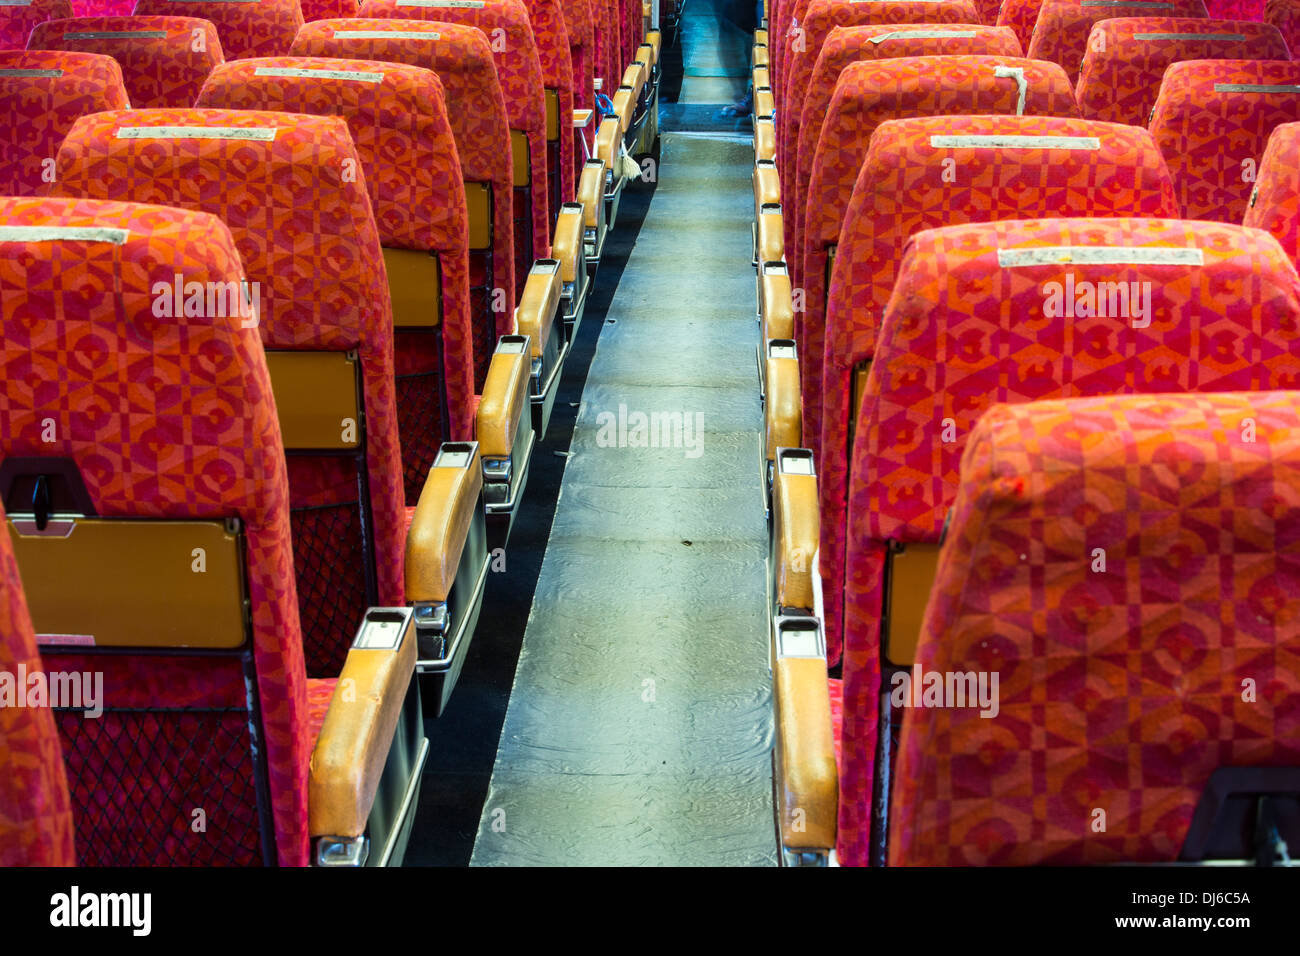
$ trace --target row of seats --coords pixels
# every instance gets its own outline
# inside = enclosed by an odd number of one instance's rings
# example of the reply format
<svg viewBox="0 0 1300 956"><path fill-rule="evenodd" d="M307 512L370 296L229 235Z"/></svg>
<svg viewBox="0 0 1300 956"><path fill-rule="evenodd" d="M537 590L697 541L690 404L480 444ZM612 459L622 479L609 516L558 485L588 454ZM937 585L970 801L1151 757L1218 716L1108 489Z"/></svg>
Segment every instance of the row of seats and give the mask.
<svg viewBox="0 0 1300 956"><path fill-rule="evenodd" d="M639 32L611 104L599 109L594 62L575 83L566 53L557 72L540 66L538 24L564 25L517 0L370 2L360 17L301 22L284 55L223 61L212 20L146 15L40 24L28 49L0 52L0 111L7 114L0 221L6 397L0 423L0 494L10 527L0 562L10 609L3 636L15 661L31 661L33 639L49 674L103 675L102 714L60 703L50 715L16 719L47 756L61 751L66 770L7 778L0 799L1 862L121 864L353 865L401 862L426 751L421 715L442 713L480 619L486 575L522 505L533 444L546 430L561 371L634 155L651 151L656 133L659 34ZM155 45L181 35L212 54L180 105L148 106L137 99L141 75L180 82L187 53ZM592 156L573 134L594 126Z"/></svg>
<svg viewBox="0 0 1300 956"><path fill-rule="evenodd" d="M1300 383L1298 204L1300 200L1300 74L1277 27L1181 9L1176 20L1108 3L1081 34L1077 85L1058 62L1023 51L1014 29L966 0L849 3L817 0L768 8L781 33L758 32L755 49L754 259L761 335L759 365L770 495L779 822L788 862L919 864L1158 862L1178 859L1206 782L1221 766L1296 766L1294 713L1300 668L1268 666L1268 690L1243 707L1241 680L1256 680L1257 658L1227 653L1248 631L1294 662L1295 636L1282 538L1220 537L1218 507L1230 499L1243 526L1280 521L1273 498L1246 497L1235 463L1287 500L1293 417ZM991 710L943 703L943 678L1002 679ZM1215 573L1262 549L1267 553L1247 585ZM1078 0L1045 0L1030 47L1056 11L1078 9ZM921 684L939 674L939 706L924 704ZM1203 687L1206 703L1188 700L1186 686Z"/></svg>

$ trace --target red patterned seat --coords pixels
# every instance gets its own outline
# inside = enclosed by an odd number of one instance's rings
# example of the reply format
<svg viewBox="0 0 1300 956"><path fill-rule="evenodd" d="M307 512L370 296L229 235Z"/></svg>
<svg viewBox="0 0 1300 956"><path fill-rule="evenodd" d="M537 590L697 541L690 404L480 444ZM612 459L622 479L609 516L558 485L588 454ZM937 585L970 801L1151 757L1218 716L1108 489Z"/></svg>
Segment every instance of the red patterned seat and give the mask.
<svg viewBox="0 0 1300 956"><path fill-rule="evenodd" d="M136 15L156 15L181 14L210 21L216 27L226 60L287 54L304 17L298 0L138 0L134 11Z"/></svg>
<svg viewBox="0 0 1300 956"><path fill-rule="evenodd" d="M591 0L593 13L593 29L596 47L596 77L602 81L602 93L607 96L612 96L621 75L618 52L619 48L619 19L616 0Z"/></svg>
<svg viewBox="0 0 1300 956"><path fill-rule="evenodd" d="M1300 63L1281 61L1196 60L1172 64L1166 72L1149 127L1168 163L1178 194L1180 213L1184 218L1240 223L1245 213L1261 159L1274 127L1300 119Z"/></svg>
<svg viewBox="0 0 1300 956"><path fill-rule="evenodd" d="M567 18L561 0L527 0L526 5L541 65L546 101L547 164L549 183L548 227L552 238L556 218L563 203L573 201L576 193L577 165L575 160L576 146L571 128L573 110L579 101L579 95L582 85L576 82L571 40L569 36Z"/></svg>
<svg viewBox="0 0 1300 956"><path fill-rule="evenodd" d="M241 649L203 656L151 652L97 653L93 647L47 647L43 656L47 670L103 673L102 716L86 720L75 710L58 713L81 862L86 865L159 863L304 865L308 860L307 783L311 742L304 732L307 690L295 592L285 460L261 338L234 315L223 319L155 316L155 290L183 274L187 281L238 284L245 275L226 227L214 216L172 208L90 200L0 198L0 218L9 233L0 245L5 399L0 405L0 454L6 459L63 459L79 472L92 514L106 519L239 520L245 561L250 636ZM201 809L207 826L194 829L194 809Z"/></svg>
<svg viewBox="0 0 1300 956"><path fill-rule="evenodd" d="M1300 765L1300 636L1293 624L1300 607L1300 581L1294 557L1300 505L1300 398L1293 392L1082 398L993 407L974 427L963 462L948 535L920 640L915 673L998 674L996 714L975 707L915 707L904 723L893 798L890 862L896 865L989 865L1167 863L1178 859L1206 783L1219 767ZM1247 702L1241 688L1247 679L1259 689Z"/></svg>
<svg viewBox="0 0 1300 956"><path fill-rule="evenodd" d="M821 546L819 554L827 644L834 660L840 649L852 405L855 375L869 367L907 239L916 232L945 225L1030 217L1176 217L1173 183L1151 135L1141 128L1059 117L1002 115L922 117L885 122L875 132L845 213L827 300L822 371L818 378L822 401L819 476Z"/></svg>
<svg viewBox="0 0 1300 956"><path fill-rule="evenodd" d="M1005 0L1012 10L1025 10L1024 17L1032 10L1035 18L1028 22L1032 34L1027 45L1027 56L1058 63L1072 79L1077 78L1087 48L1090 32L1096 23L1107 19L1156 15L1180 18L1204 18L1208 16L1203 0L1134 0L1130 3L1123 0Z"/></svg>
<svg viewBox="0 0 1300 956"><path fill-rule="evenodd" d="M137 0L73 0L73 17L130 16Z"/></svg>
<svg viewBox="0 0 1300 956"><path fill-rule="evenodd" d="M192 106L210 70L223 61L222 49L214 26L209 21L188 17L166 16L114 16L110 17L84 17L51 21L38 25L33 31L29 45L31 50L63 50L105 54L118 61L130 103L135 108Z"/></svg>
<svg viewBox="0 0 1300 956"><path fill-rule="evenodd" d="M70 0L10 0L8 4L0 5L0 51L26 49L32 29L38 24L49 20L70 18L75 15Z"/></svg>
<svg viewBox="0 0 1300 956"><path fill-rule="evenodd" d="M842 863L866 863L882 689L882 613L885 575L898 570L899 550L935 547L957 490L959 464L974 425L991 405L1090 395L1267 390L1300 386L1300 278L1275 240L1265 232L1217 223L1152 219L1047 219L992 222L928 230L913 235L904 252L857 412L848 523L844 636L844 766L841 773L839 848ZM983 573L997 572L993 564L972 565Z"/></svg>
<svg viewBox="0 0 1300 956"><path fill-rule="evenodd" d="M789 45L788 68L779 82L782 92L777 115L777 156L783 180L794 174L798 139L797 132L810 80L823 44L833 28L849 26L923 24L968 24L982 22L971 0L810 0L801 22L801 34Z"/></svg>
<svg viewBox="0 0 1300 956"><path fill-rule="evenodd" d="M1300 167L1295 160L1300 144L1300 123L1289 123L1276 128L1270 138L1259 167L1259 177L1244 218L1245 226L1263 229L1271 233L1279 242L1288 256L1300 267Z"/></svg>
<svg viewBox="0 0 1300 956"><path fill-rule="evenodd" d="M440 81L431 71L402 64L357 60L342 63L324 58L287 57L230 62L216 69L203 90L200 106L230 109L257 109L320 115L339 115L346 119L357 150L384 249L434 252L438 276L440 320L434 327L412 327L398 315L395 332L396 400L404 470L405 501L415 503L442 441L473 441L474 395L482 389L498 336L488 288L481 288L471 297L465 189ZM388 281L395 282L396 266Z"/></svg>
<svg viewBox="0 0 1300 956"><path fill-rule="evenodd" d="M480 30L489 41L509 125L514 156L514 199L515 285L520 294L533 259L549 257L551 220L545 186L548 181L545 96L541 65L526 9L520 0L484 0L472 6L457 5L456 0L364 0L360 15L373 19L395 19L409 24L419 21L462 25Z"/></svg>
<svg viewBox="0 0 1300 956"><path fill-rule="evenodd" d="M1167 18L1104 19L1092 28L1076 89L1080 112L1083 117L1146 126L1167 66L1181 60L1216 59L1258 60L1288 60L1290 56L1281 34L1271 25L1240 21Z"/></svg>
<svg viewBox="0 0 1300 956"><path fill-rule="evenodd" d="M785 180L790 201L785 204L786 250L802 249L804 200L818 141L839 78L845 67L859 61L934 55L996 55L1018 57L1022 51L1008 29L969 24L877 24L867 26L837 27L829 33L819 54L804 98L789 168L793 174ZM788 255L792 283L801 287L802 256L796 253Z"/></svg>
<svg viewBox="0 0 1300 956"><path fill-rule="evenodd" d="M354 439L340 441L331 453L295 440L287 425L281 425L290 454L288 470L294 560L304 653L310 677L337 675L353 637L360 608L404 605L403 560L405 546L401 460L394 397L392 314L386 289L378 236L362 177L346 177L344 167L359 161L343 119L243 110L118 110L84 117L72 128L59 154L56 189L60 195L105 199L112 196L205 212L220 217L229 228L255 295L255 323L273 360L284 352L357 354L360 370L347 369L363 395L362 422L353 422ZM277 405L293 408L292 395L279 391ZM368 499L359 498L359 488L369 488Z"/></svg>
<svg viewBox="0 0 1300 956"><path fill-rule="evenodd" d="M1267 0L1262 21L1278 27L1293 57L1300 51L1300 3L1295 0Z"/></svg>
<svg viewBox="0 0 1300 956"><path fill-rule="evenodd" d="M575 109L595 109L594 79L597 69L594 10L593 0L567 0L560 5L565 20L566 32L569 41L572 72L573 105ZM575 188L586 158L595 148L594 134L596 123L592 121L585 130L577 129L573 131L574 146Z"/></svg>
<svg viewBox="0 0 1300 956"><path fill-rule="evenodd" d="M476 28L454 24L440 24L434 30L423 20L370 19L326 20L305 23L293 45L292 55L395 62L435 71L443 89L465 184L486 184L490 189L492 254L472 266L470 287L487 289L504 307L496 311L498 335L515 331L511 308L523 286L516 287L514 271L506 265L515 262L513 164L505 106L487 38Z"/></svg>
<svg viewBox="0 0 1300 956"><path fill-rule="evenodd" d="M1210 17L1218 19L1229 19L1256 22L1264 21L1265 0L1207 0L1207 5Z"/></svg>
<svg viewBox="0 0 1300 956"><path fill-rule="evenodd" d="M801 283L804 290L804 311L795 313L795 332L799 348L804 443L817 452L821 431L821 359L824 349L824 318L829 259L873 131L885 120L910 116L1022 112L1029 115L1075 116L1076 108L1072 87L1057 66L1015 57L949 56L901 58L852 64L841 72L814 155L805 202Z"/></svg>
<svg viewBox="0 0 1300 956"><path fill-rule="evenodd" d="M73 818L60 741L53 711L47 707L15 706L0 706L0 785L0 867L29 866L70 866L75 863ZM0 538L0 673L13 677L21 673L31 675L44 669L7 530ZM19 677L18 692L26 696L28 683ZM6 523L4 513L0 510L0 524Z"/></svg>
<svg viewBox="0 0 1300 956"><path fill-rule="evenodd" d="M125 108L129 105L118 62L105 55L59 51L16 51L0 51L0 124L6 131L0 162L0 195L18 196L44 194L53 180L55 157L60 143L78 117L99 111Z"/></svg>

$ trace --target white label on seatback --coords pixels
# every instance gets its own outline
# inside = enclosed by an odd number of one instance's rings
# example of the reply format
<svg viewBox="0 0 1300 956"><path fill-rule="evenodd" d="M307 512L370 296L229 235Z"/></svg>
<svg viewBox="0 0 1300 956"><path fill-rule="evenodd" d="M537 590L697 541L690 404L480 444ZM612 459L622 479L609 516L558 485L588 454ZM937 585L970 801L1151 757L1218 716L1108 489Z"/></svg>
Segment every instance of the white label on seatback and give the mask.
<svg viewBox="0 0 1300 956"><path fill-rule="evenodd" d="M1099 138L1083 136L973 134L969 135L931 135L930 140L931 148L1053 149L1098 150L1101 146Z"/></svg>
<svg viewBox="0 0 1300 956"><path fill-rule="evenodd" d="M27 242L72 241L105 242L117 245L123 245L129 236L128 230L102 227L65 227L41 225L39 226L0 226L0 242Z"/></svg>
<svg viewBox="0 0 1300 956"><path fill-rule="evenodd" d="M35 0L0 0L0 6L8 7L25 6L30 6Z"/></svg>
<svg viewBox="0 0 1300 956"><path fill-rule="evenodd" d="M277 132L276 128L253 127L247 128L219 127L122 127L117 130L117 138L138 140L155 139L208 139L274 141Z"/></svg>
<svg viewBox="0 0 1300 956"><path fill-rule="evenodd" d="M977 36L977 31L971 30L899 30L869 38L871 43L878 44L894 39L910 38L916 39L969 38Z"/></svg>
<svg viewBox="0 0 1300 956"><path fill-rule="evenodd" d="M59 69L37 69L5 68L0 70L0 77L25 78L58 78L63 76L63 71ZM0 0L1 6L4 0Z"/></svg>
<svg viewBox="0 0 1300 956"><path fill-rule="evenodd" d="M1249 93L1300 93L1300 85L1284 85L1224 83L1215 83L1213 92L1220 93L1230 93L1234 92Z"/></svg>
<svg viewBox="0 0 1300 956"><path fill-rule="evenodd" d="M440 33L428 31L374 30L336 30L332 33L334 38L349 39L382 39L392 37L415 39L440 40Z"/></svg>
<svg viewBox="0 0 1300 956"><path fill-rule="evenodd" d="M1203 266L1203 252L1198 248L1095 246L1062 246L998 250L999 267L1008 268L1055 264L1125 265L1129 264L1178 265Z"/></svg>
<svg viewBox="0 0 1300 956"><path fill-rule="evenodd" d="M70 40L127 39L131 38L142 39L166 39L168 35L167 31L88 31L86 32L68 32L63 34L63 39Z"/></svg>
<svg viewBox="0 0 1300 956"><path fill-rule="evenodd" d="M1232 42L1243 42L1247 39L1245 35L1239 34L1215 34L1193 33L1139 33L1132 36L1137 40L1152 40L1156 41L1169 40L1178 40L1186 38L1194 38L1206 40L1218 40Z"/></svg>
<svg viewBox="0 0 1300 956"><path fill-rule="evenodd" d="M1146 9L1173 9L1174 4L1166 2L1156 2L1156 0L1082 0L1081 7L1132 7Z"/></svg>
<svg viewBox="0 0 1300 956"><path fill-rule="evenodd" d="M483 8L485 4L484 0L397 0L396 7L425 7L471 9Z"/></svg>
<svg viewBox="0 0 1300 956"><path fill-rule="evenodd" d="M321 78L361 82L378 83L383 82L384 73L310 68L257 67L254 72L255 76L295 78Z"/></svg>

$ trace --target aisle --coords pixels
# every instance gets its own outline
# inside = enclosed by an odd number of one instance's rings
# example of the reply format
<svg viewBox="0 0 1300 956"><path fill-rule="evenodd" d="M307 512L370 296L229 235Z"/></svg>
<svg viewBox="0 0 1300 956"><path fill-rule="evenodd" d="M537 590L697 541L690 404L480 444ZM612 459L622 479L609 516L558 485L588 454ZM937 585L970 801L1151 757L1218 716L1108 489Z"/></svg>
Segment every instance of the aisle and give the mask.
<svg viewBox="0 0 1300 956"><path fill-rule="evenodd" d="M741 865L776 863L770 772L771 698L764 603L766 539L759 470L761 418L755 392L753 278L748 266L752 151L744 141L665 132L662 139L663 176L610 308L588 376L550 539L540 574L473 856L473 865Z"/></svg>

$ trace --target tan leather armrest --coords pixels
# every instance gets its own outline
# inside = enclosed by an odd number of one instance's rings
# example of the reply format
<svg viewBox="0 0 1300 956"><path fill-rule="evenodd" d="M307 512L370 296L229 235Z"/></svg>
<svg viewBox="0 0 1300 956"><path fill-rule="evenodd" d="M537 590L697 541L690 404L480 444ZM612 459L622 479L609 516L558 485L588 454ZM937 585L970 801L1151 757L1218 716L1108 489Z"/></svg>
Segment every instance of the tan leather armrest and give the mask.
<svg viewBox="0 0 1300 956"><path fill-rule="evenodd" d="M615 163L618 156L618 150L622 129L621 120L614 117L606 117L599 126L596 139L595 156L604 162L606 170L614 170L614 175L618 175Z"/></svg>
<svg viewBox="0 0 1300 956"><path fill-rule="evenodd" d="M409 628L397 649L350 648L310 759L308 820L310 836L354 838L363 836L416 663L416 640L413 627Z"/></svg>
<svg viewBox="0 0 1300 956"><path fill-rule="evenodd" d="M653 54L653 59L651 65L657 65L659 61L661 46L661 31L657 30L651 30L646 35L645 40L645 44L651 47Z"/></svg>
<svg viewBox="0 0 1300 956"><path fill-rule="evenodd" d="M775 107L772 92L770 88L764 88L760 89L756 89L754 95L754 118L771 118L775 112Z"/></svg>
<svg viewBox="0 0 1300 956"><path fill-rule="evenodd" d="M767 46L768 42L768 31L761 28L754 31L754 41L755 45Z"/></svg>
<svg viewBox="0 0 1300 956"><path fill-rule="evenodd" d="M543 261L534 264L527 278L519 305L515 310L516 323L519 334L529 336L531 340L531 353L533 357L541 357L550 334L558 308L561 285L558 267L553 263L549 269Z"/></svg>
<svg viewBox="0 0 1300 956"><path fill-rule="evenodd" d="M644 65L638 62L634 62L626 68L622 80L621 86L629 87L633 92L634 102L640 98L644 84L646 72Z"/></svg>
<svg viewBox="0 0 1300 956"><path fill-rule="evenodd" d="M819 508L816 475L812 473L810 454L804 450L787 448L775 451L776 463L773 478L773 517L776 548L776 602L779 607L812 610L814 606L814 559L819 543ZM809 473L792 473L783 455L802 456L798 460ZM768 395L770 404L773 385L769 369Z"/></svg>
<svg viewBox="0 0 1300 956"><path fill-rule="evenodd" d="M579 203L564 203L557 218L552 241L552 257L560 263L560 278L565 283L576 283L578 259L583 255L583 230L585 222L585 208Z"/></svg>
<svg viewBox="0 0 1300 956"><path fill-rule="evenodd" d="M777 657L774 668L779 756L780 825L783 845L788 849L831 850L836 840L838 787L825 659L816 657Z"/></svg>
<svg viewBox="0 0 1300 956"><path fill-rule="evenodd" d="M754 120L754 145L756 160L775 160L776 155L775 136L775 128L771 118Z"/></svg>
<svg viewBox="0 0 1300 956"><path fill-rule="evenodd" d="M482 456L501 458L510 457L528 400L528 386L531 367L529 347L523 336L503 337L492 357L476 416L476 435Z"/></svg>
<svg viewBox="0 0 1300 956"><path fill-rule="evenodd" d="M771 88L770 79L770 73L768 67L754 67L751 76L753 86L755 90Z"/></svg>
<svg viewBox="0 0 1300 956"><path fill-rule="evenodd" d="M791 282L785 267L765 264L762 268L760 281L759 306L762 323L762 337L764 341L772 339L794 339L794 315Z"/></svg>
<svg viewBox="0 0 1300 956"><path fill-rule="evenodd" d="M600 215L603 209L603 194L606 164L600 160L589 160L584 166L577 186L577 200L584 206L584 224L585 228L598 229L600 222Z"/></svg>
<svg viewBox="0 0 1300 956"><path fill-rule="evenodd" d="M782 447L793 448L801 446L801 386L795 343L791 340L771 340L765 343L766 387L764 410L765 418L765 454L768 461L775 460L776 450ZM812 608L812 603L800 607Z"/></svg>
<svg viewBox="0 0 1300 956"><path fill-rule="evenodd" d="M779 176L775 163L768 161L763 161L755 164L752 178L755 206L755 214L756 220L761 213L762 207L766 205L779 205L781 201L780 181Z"/></svg>
<svg viewBox="0 0 1300 956"><path fill-rule="evenodd" d="M754 66L760 66L767 67L769 63L768 48L765 44L764 46L756 46L754 52Z"/></svg>
<svg viewBox="0 0 1300 956"><path fill-rule="evenodd" d="M621 134L626 134L630 126L636 101L635 92L631 87L621 86L615 93L612 99L613 107L617 116Z"/></svg>
<svg viewBox="0 0 1300 956"><path fill-rule="evenodd" d="M760 264L783 261L785 256L783 229L783 218L780 206L769 206L761 209L758 219L758 251Z"/></svg>
<svg viewBox="0 0 1300 956"><path fill-rule="evenodd" d="M472 519L478 508L482 485L481 462L478 447L471 445L445 444L430 471L420 495L407 537L405 557L405 595L408 603L445 601L455 577ZM449 448L473 448L473 453L463 465L450 464Z"/></svg>

